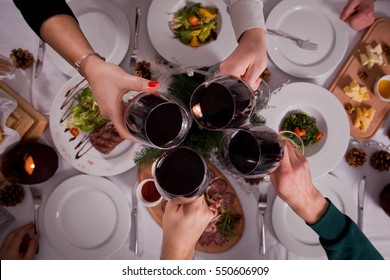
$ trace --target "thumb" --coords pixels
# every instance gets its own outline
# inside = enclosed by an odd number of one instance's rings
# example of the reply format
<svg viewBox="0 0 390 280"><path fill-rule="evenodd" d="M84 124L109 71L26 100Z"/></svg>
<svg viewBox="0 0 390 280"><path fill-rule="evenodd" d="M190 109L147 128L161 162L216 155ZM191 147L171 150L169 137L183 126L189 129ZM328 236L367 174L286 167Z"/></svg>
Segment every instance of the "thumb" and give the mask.
<svg viewBox="0 0 390 280"><path fill-rule="evenodd" d="M343 10L340 17L341 19L341 20L345 21L355 10L355 9L358 5L358 1L354 0L350 0L346 5Z"/></svg>

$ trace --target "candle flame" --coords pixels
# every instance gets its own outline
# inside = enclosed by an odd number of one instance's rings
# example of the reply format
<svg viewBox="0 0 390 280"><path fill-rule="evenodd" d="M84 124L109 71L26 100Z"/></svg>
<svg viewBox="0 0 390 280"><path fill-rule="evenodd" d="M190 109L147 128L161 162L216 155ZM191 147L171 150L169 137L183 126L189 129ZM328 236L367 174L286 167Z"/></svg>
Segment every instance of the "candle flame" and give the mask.
<svg viewBox="0 0 390 280"><path fill-rule="evenodd" d="M25 171L30 175L32 175L33 172L35 168L35 164L32 157L30 155L26 157L24 167Z"/></svg>

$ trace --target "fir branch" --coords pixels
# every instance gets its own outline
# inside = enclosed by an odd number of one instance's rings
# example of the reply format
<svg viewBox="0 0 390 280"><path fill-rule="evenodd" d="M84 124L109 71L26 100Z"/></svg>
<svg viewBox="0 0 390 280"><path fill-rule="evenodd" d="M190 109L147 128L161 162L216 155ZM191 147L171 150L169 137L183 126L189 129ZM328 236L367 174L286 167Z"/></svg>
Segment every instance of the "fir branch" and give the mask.
<svg viewBox="0 0 390 280"><path fill-rule="evenodd" d="M203 82L205 77L202 75L194 72L194 76L190 77L186 74L178 74L172 75L172 79L171 83L168 88L168 93L182 101L187 107L189 107L190 99L193 91Z"/></svg>
<svg viewBox="0 0 390 280"><path fill-rule="evenodd" d="M135 155L134 160L135 164L139 165L152 163L154 161L159 157L161 156L164 151L164 150L159 149L150 147L144 147Z"/></svg>
<svg viewBox="0 0 390 280"><path fill-rule="evenodd" d="M250 123L253 125L260 124L264 125L266 124L266 120L264 116L259 115L255 113L253 113L250 119Z"/></svg>
<svg viewBox="0 0 390 280"><path fill-rule="evenodd" d="M217 148L221 141L224 132L218 131L212 131L199 128L197 124L193 124L193 125L189 132L187 137L183 143L183 145L193 149L202 155L205 159L209 159L213 150Z"/></svg>

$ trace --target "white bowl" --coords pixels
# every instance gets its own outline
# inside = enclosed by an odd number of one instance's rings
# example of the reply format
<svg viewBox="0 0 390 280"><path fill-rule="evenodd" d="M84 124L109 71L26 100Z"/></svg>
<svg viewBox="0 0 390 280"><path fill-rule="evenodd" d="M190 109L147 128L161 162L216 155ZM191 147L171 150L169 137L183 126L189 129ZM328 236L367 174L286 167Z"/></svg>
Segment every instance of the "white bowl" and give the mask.
<svg viewBox="0 0 390 280"><path fill-rule="evenodd" d="M145 179L139 183L137 187L136 194L138 199L144 206L148 207L152 207L156 206L162 201L163 197L159 194L159 198L157 200L153 201L149 201L143 194L143 188L147 188L148 187L150 188L154 188L153 192L154 191L158 193L157 188L156 188L154 179Z"/></svg>
<svg viewBox="0 0 390 280"><path fill-rule="evenodd" d="M390 83L390 75L386 75L384 76L383 76L376 82L374 87L374 91L377 97L381 100L386 102L390 102L390 94L389 92L385 98L383 91L381 94L379 91L379 83L381 83L383 81L387 81L387 83ZM390 88L390 86L388 86L388 91Z"/></svg>

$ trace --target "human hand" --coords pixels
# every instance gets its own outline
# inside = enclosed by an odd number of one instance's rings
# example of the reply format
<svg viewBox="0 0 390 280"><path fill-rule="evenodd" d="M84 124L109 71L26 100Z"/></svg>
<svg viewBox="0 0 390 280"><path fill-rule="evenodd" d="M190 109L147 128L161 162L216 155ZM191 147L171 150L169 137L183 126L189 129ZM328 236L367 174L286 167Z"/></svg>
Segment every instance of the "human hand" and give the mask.
<svg viewBox="0 0 390 280"><path fill-rule="evenodd" d="M266 34L264 30L260 28L253 28L243 33L240 39L237 47L220 65L220 74L230 74L241 78L255 90L259 87L261 80L260 76L266 67L267 65L266 40Z"/></svg>
<svg viewBox="0 0 390 280"><path fill-rule="evenodd" d="M123 117L124 117L125 104L122 100L123 94L129 91L137 91L152 92L158 90L159 86L159 82L154 82L146 79L130 75L120 67L112 63L106 62L95 56L91 56L88 60L85 61L84 70L84 74L89 83L92 91L97 100L102 115L110 119L119 134L122 138L129 139L136 143L135 140L128 131L125 126Z"/></svg>
<svg viewBox="0 0 390 280"><path fill-rule="evenodd" d="M361 30L369 26L373 23L375 19L374 8L374 4L375 0L349 0L342 12L340 18L344 21L348 23L353 29L357 30Z"/></svg>
<svg viewBox="0 0 390 280"><path fill-rule="evenodd" d="M327 208L328 204L326 200L313 184L308 161L294 145L289 141L284 141L284 155L279 167L270 176L271 181L279 197L289 205L294 211L299 216L308 223L311 224L315 223L323 214Z"/></svg>
<svg viewBox="0 0 390 280"><path fill-rule="evenodd" d="M34 224L31 222L10 232L5 238L0 248L0 259L5 260L25 260L34 259L34 258L38 245L39 238L36 233L31 239L27 232L34 228Z"/></svg>
<svg viewBox="0 0 390 280"><path fill-rule="evenodd" d="M172 202L168 202L166 206L162 222L163 234L163 244L161 256L161 259L192 259L194 254L195 246L200 237L211 220L213 215L206 202L203 195L196 200L190 203L184 204L179 204Z"/></svg>

